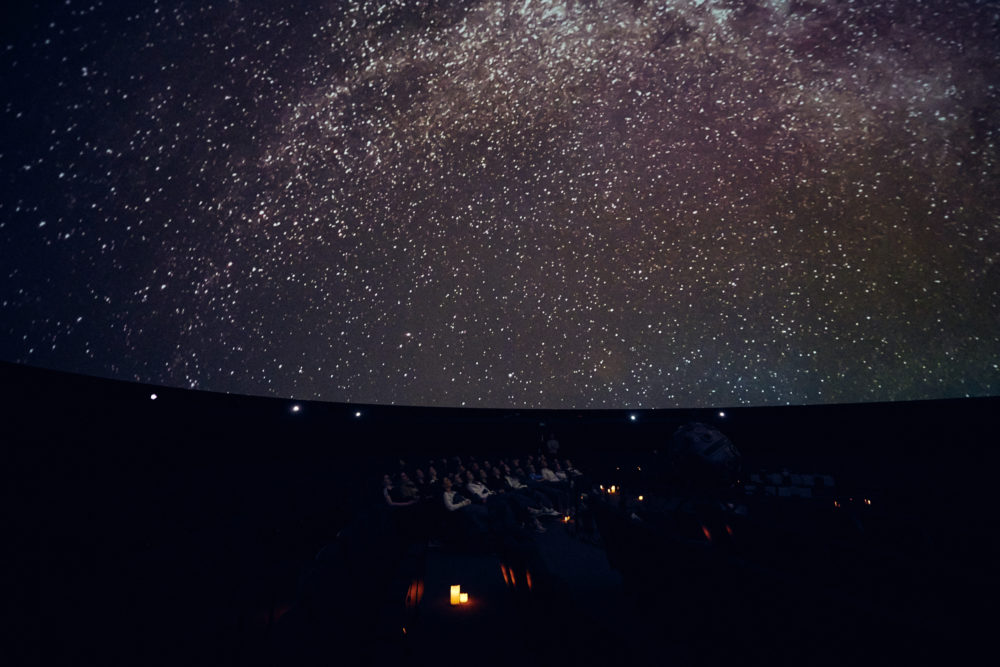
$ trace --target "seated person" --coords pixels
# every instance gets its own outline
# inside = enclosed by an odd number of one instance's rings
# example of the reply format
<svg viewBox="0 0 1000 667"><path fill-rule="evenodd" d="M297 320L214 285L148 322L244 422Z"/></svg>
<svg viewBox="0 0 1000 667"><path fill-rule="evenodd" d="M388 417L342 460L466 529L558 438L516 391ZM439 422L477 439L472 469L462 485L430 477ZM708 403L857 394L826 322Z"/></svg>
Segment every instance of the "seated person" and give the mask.
<svg viewBox="0 0 1000 667"><path fill-rule="evenodd" d="M455 491L450 477L445 477L442 481L442 497L444 506L446 510L460 517L477 533L488 533L487 513L484 507L474 506L471 500L463 497Z"/></svg>
<svg viewBox="0 0 1000 667"><path fill-rule="evenodd" d="M400 485L399 483L400 493L406 500L419 500L419 491L417 486L409 477L406 472L400 472L399 475Z"/></svg>
<svg viewBox="0 0 1000 667"><path fill-rule="evenodd" d="M465 489L481 502L485 504L492 495L493 497L493 492L479 479L477 474L474 474L473 469L466 471L466 482Z"/></svg>
<svg viewBox="0 0 1000 667"><path fill-rule="evenodd" d="M550 482L543 481L542 475L536 472L534 466L529 464L526 476L519 470L522 483L531 489L539 491L544 494L558 511L562 511L564 507L564 495L556 485Z"/></svg>
<svg viewBox="0 0 1000 667"><path fill-rule="evenodd" d="M504 489L515 497L522 497L530 504L529 511L534 508L540 514L559 517L560 513L553 509L552 503L544 493L530 488L524 484L512 474L510 473L501 477L498 469L498 475L494 483Z"/></svg>
<svg viewBox="0 0 1000 667"><path fill-rule="evenodd" d="M439 478L436 467L433 465L429 465L425 481L426 497L434 499L439 498L441 491L441 481Z"/></svg>
<svg viewBox="0 0 1000 667"><path fill-rule="evenodd" d="M403 507L410 506L416 503L416 498L408 498L403 494L401 489L393 484L392 478L389 474L385 474L383 478L382 489L382 495L387 505L395 507Z"/></svg>
<svg viewBox="0 0 1000 667"><path fill-rule="evenodd" d="M414 476L413 481L416 486L421 497L425 496L424 492L428 483L422 468L417 468L414 472Z"/></svg>
<svg viewBox="0 0 1000 667"><path fill-rule="evenodd" d="M531 525L537 532L545 532L543 528L531 512L527 503L524 499L512 497L501 497L488 488L483 481L475 479L470 469L467 473L466 489L488 507L491 513L491 517L500 529L511 529L514 518L521 523Z"/></svg>
<svg viewBox="0 0 1000 667"><path fill-rule="evenodd" d="M547 464L543 462L542 467L539 471L542 479L542 481L554 483L558 483L560 481L553 470L549 468Z"/></svg>
<svg viewBox="0 0 1000 667"><path fill-rule="evenodd" d="M394 484L392 478L389 474L384 474L382 488L382 496L385 503L391 508L387 513L386 519L393 528L397 536L407 539L416 538L423 528L423 524L417 508L413 507L418 501L414 498L410 498L403 494L402 488Z"/></svg>
<svg viewBox="0 0 1000 667"><path fill-rule="evenodd" d="M489 474L489 479L487 483L501 493L507 491L507 487L501 470L499 467L492 467Z"/></svg>

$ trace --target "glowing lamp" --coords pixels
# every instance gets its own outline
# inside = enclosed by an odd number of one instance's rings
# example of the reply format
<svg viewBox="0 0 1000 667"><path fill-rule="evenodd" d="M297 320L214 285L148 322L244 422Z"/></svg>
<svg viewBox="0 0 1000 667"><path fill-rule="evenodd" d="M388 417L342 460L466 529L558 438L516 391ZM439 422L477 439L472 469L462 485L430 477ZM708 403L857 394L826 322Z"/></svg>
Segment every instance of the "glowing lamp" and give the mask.
<svg viewBox="0 0 1000 667"><path fill-rule="evenodd" d="M450 588L450 604L454 606L461 604L461 594L460 585L452 585Z"/></svg>
<svg viewBox="0 0 1000 667"><path fill-rule="evenodd" d="M460 604L467 604L469 600L469 598L468 593L460 593L459 600Z"/></svg>
<svg viewBox="0 0 1000 667"><path fill-rule="evenodd" d="M639 494L638 499L640 502L644 500L644 496Z"/></svg>

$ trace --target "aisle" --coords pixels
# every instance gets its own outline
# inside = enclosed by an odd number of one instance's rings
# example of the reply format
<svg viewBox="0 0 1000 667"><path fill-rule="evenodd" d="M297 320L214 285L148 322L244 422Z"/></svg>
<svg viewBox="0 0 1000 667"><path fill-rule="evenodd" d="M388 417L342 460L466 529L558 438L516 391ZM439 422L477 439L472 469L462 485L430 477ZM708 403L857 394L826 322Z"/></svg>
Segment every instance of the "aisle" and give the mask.
<svg viewBox="0 0 1000 667"><path fill-rule="evenodd" d="M426 555L423 598L410 616L402 657L416 664L436 664L446 657L473 656L477 664L530 666L534 665L591 664L624 661L628 664L643 664L632 645L633 630L627 624L631 616L621 591L621 577L609 568L603 549L570 536L562 523L549 522L545 534L533 535L529 548L506 563L496 555L468 555L431 548ZM470 597L469 605L454 607L448 603L450 585L459 584Z"/></svg>

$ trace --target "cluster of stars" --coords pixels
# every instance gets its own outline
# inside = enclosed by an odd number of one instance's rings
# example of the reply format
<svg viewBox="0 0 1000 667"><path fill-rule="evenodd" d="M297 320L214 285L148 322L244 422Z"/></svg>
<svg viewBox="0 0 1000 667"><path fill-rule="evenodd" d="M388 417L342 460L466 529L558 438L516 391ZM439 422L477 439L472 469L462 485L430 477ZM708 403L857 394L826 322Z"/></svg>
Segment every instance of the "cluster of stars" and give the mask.
<svg viewBox="0 0 1000 667"><path fill-rule="evenodd" d="M159 384L345 402L543 408L676 407L897 400L995 394L1000 391L999 156L1000 12L987 4L920 0L676 0L669 2L593 0L393 0L258 6L251 3L158 3L126 12L107 2L71 2L49 10L24 10L21 29L0 46L4 140L0 150L0 236L5 247L0 306L0 359Z"/></svg>

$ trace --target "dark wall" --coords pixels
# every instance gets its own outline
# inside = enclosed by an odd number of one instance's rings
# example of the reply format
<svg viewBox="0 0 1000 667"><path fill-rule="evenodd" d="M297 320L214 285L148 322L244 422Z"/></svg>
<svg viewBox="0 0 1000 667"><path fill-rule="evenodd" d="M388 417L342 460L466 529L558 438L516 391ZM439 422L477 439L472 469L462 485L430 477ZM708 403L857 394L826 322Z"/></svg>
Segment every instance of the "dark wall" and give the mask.
<svg viewBox="0 0 1000 667"><path fill-rule="evenodd" d="M635 411L588 411L576 412L453 410L302 403L300 412L291 412L292 401L149 387L10 365L0 365L6 504L14 516L7 538L16 562L11 574L22 613L19 620L26 664L41 661L114 663L116 658L171 664L177 656L199 653L207 659L233 661L294 596L301 569L363 507L377 501L380 475L400 459L421 460L428 455L533 451L553 431L578 466L603 471L661 448L678 425L694 419L716 424L742 450L750 467L784 467L804 472L831 473L853 484L874 488L945 536L952 560L996 553L987 500L998 470L993 415L999 414L997 399L870 405L738 409L693 411Z"/></svg>

